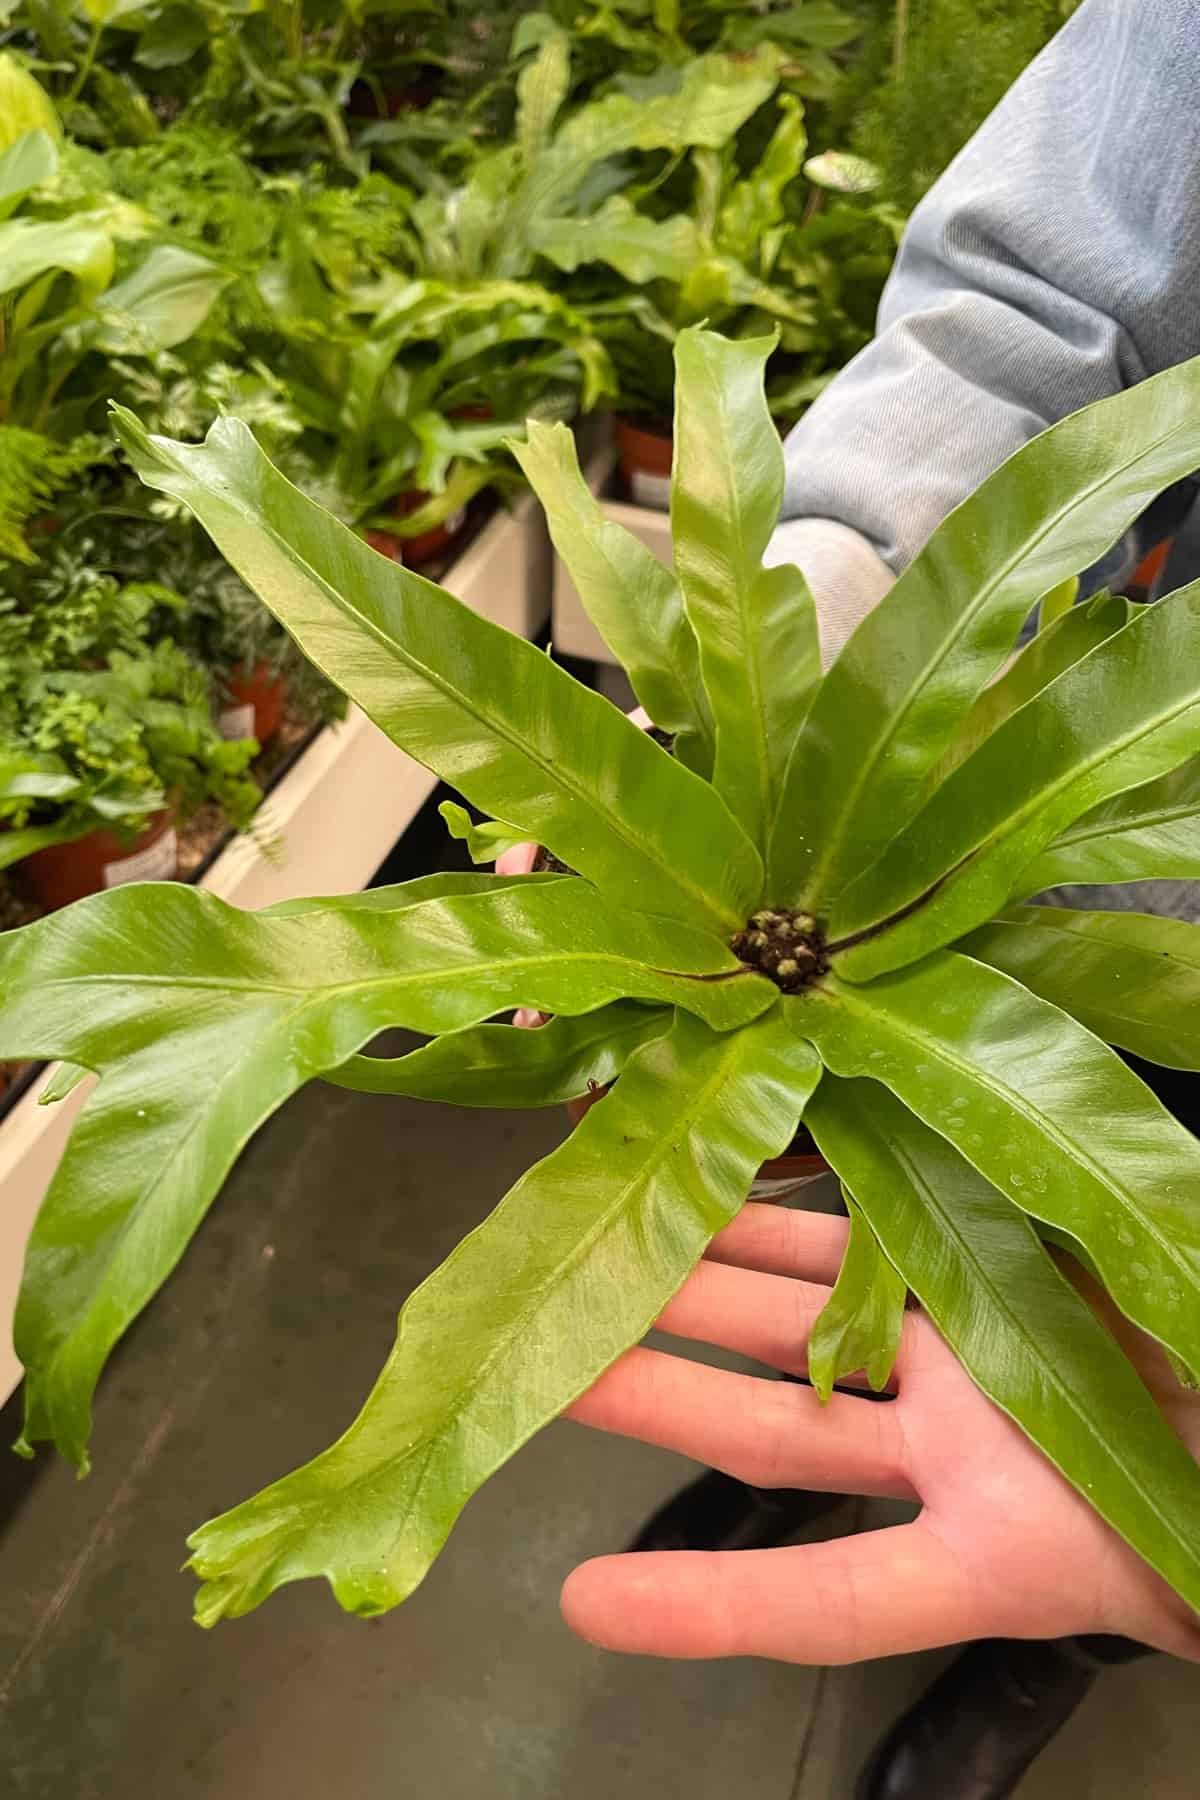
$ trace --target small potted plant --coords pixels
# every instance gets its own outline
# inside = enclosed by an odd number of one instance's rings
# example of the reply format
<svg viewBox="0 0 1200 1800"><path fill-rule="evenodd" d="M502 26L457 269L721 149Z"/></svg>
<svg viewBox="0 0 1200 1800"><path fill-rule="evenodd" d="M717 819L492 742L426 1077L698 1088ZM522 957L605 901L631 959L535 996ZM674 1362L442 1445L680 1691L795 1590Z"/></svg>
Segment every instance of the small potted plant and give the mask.
<svg viewBox="0 0 1200 1800"><path fill-rule="evenodd" d="M951 516L823 676L812 600L797 569L761 565L780 504L784 467L761 378L772 344L686 330L677 347L673 572L604 518L582 481L568 431L548 428L516 448L592 612L674 754L543 655L368 547L278 475L244 426L221 419L201 447L151 437L124 411L116 430L144 481L184 501L311 656L405 749L448 779L504 833L543 843L575 874L451 875L249 915L181 885L128 886L0 938L0 1058L55 1056L100 1073L30 1243L15 1335L27 1371L24 1449L44 1439L85 1463L94 1387L110 1349L175 1264L249 1135L306 1079L485 1106L548 1104L612 1089L403 1306L395 1349L356 1422L323 1454L194 1534L202 1623L246 1612L287 1581L322 1576L348 1610L373 1616L402 1601L421 1580L471 1492L643 1334L803 1121L852 1197L851 1259L822 1316L823 1384L863 1367L885 1380L910 1287L975 1381L1191 1607L1200 1606L1200 1473L1111 1335L1047 1253L1047 1241L1086 1262L1120 1311L1170 1350L1181 1381L1200 1376L1200 1150L1109 1046L1189 1067L1200 1058L1171 986L1194 975L1196 927L1165 919L1017 906L1054 870L1077 881L1196 872L1196 796L1164 827L1161 782L1194 777L1200 745L1200 597L1189 588L1135 613L1108 599L1072 608L1006 666L1034 597L1086 568L1160 489L1200 463L1200 360L1058 424L1022 450ZM431 1036L426 1046L390 1061L362 1054L375 1032L398 1023ZM489 1022L515 1005L553 1014L537 1032Z"/></svg>
<svg viewBox="0 0 1200 1800"><path fill-rule="evenodd" d="M248 826L261 795L245 771L257 745L225 742L211 718L209 675L168 634L163 620L179 620L185 604L173 591L151 584L122 584L91 562L85 541L56 542L44 565L35 570L7 568L10 598L0 601L0 824L0 868L17 866L26 885L50 909L123 881L173 877L176 865L175 825L208 801L217 801L234 827Z"/></svg>
<svg viewBox="0 0 1200 1800"><path fill-rule="evenodd" d="M328 328L318 342L306 320L298 331L289 321L290 289L281 288L278 323L285 347L280 367L293 386L306 432L302 448L339 494L373 547L391 558L417 564L444 553L465 522L467 504L486 487L510 492L518 480L503 445L523 428L526 417L561 418L599 402L612 380L606 357L587 321L559 296L532 282L486 279L453 283L427 276L408 278L394 273L344 297L322 290ZM302 251L292 247L292 280L297 279Z"/></svg>
<svg viewBox="0 0 1200 1800"><path fill-rule="evenodd" d="M741 162L732 144L721 158L706 148L693 150L686 164L693 186L686 211L676 205L677 186L637 206L625 195L613 196L592 219L546 219L538 229L539 251L572 280L569 290L593 323L618 372L616 449L625 490L636 504L666 510L671 490L673 371L670 347L678 331L703 319L733 336L752 335L773 324L780 334L767 384L771 411L782 430L794 422L828 379L866 340L903 220L870 197L878 174L863 159L834 151L810 158L803 112L797 99L784 92L761 109L774 108L775 126Z"/></svg>

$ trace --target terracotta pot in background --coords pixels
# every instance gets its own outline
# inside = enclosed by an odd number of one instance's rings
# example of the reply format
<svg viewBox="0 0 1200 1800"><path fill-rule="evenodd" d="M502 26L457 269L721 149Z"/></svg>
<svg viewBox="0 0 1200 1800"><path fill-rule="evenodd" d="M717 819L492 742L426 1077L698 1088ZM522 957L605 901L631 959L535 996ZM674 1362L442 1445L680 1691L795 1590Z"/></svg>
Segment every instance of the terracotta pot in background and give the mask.
<svg viewBox="0 0 1200 1800"><path fill-rule="evenodd" d="M615 436L620 470L634 503L664 511L669 509L673 442L670 432L662 422L648 418L642 424L621 415L615 421Z"/></svg>
<svg viewBox="0 0 1200 1800"><path fill-rule="evenodd" d="M277 733L281 725L286 691L285 677L271 671L269 664L260 661L248 674L230 676L226 682L228 700L217 716L217 727L222 737L231 740L255 738L262 749Z"/></svg>
<svg viewBox="0 0 1200 1800"><path fill-rule="evenodd" d="M430 560L448 548L463 527L466 517L466 508L460 508L442 524L415 535L396 538L403 546L403 561L414 565ZM432 496L423 490L413 489L399 495L390 503L389 512L402 519L425 505ZM380 536L391 537L390 532Z"/></svg>
<svg viewBox="0 0 1200 1800"><path fill-rule="evenodd" d="M369 546L388 559L401 564L405 561L402 539L393 533L375 529L367 529L364 534L365 540Z"/></svg>
<svg viewBox="0 0 1200 1800"><path fill-rule="evenodd" d="M51 911L94 892L133 881L174 879L177 872L177 846L173 813L168 809L153 815L143 832L132 839L101 828L73 841L48 847L33 854L19 865L22 875L39 900Z"/></svg>
<svg viewBox="0 0 1200 1800"><path fill-rule="evenodd" d="M1163 573L1175 538L1167 538L1151 549L1138 565L1127 583L1127 589L1131 597L1144 596L1148 599L1156 597L1158 583Z"/></svg>

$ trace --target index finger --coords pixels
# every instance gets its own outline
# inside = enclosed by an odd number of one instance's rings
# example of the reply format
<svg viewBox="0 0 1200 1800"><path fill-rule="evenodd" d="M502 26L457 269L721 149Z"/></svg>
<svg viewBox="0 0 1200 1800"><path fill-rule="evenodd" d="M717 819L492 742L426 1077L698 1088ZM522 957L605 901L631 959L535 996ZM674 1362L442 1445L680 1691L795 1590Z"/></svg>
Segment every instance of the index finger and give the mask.
<svg viewBox="0 0 1200 1800"><path fill-rule="evenodd" d="M749 1201L735 1220L713 1238L705 1255L712 1261L832 1286L840 1270L848 1234L848 1220L835 1215L791 1209Z"/></svg>

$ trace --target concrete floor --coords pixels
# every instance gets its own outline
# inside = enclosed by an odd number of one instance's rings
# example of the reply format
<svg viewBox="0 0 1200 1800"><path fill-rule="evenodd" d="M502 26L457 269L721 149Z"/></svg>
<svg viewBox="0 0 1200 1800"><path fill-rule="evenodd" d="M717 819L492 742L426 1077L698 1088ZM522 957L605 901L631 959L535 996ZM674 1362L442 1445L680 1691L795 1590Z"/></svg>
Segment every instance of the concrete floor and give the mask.
<svg viewBox="0 0 1200 1800"><path fill-rule="evenodd" d="M849 1800L856 1768L884 1726L942 1663L923 1657L851 1671L804 1670L751 1662L670 1665L610 1657L576 1642L557 1616L559 1582L582 1556L615 1547L690 1471L679 1459L559 1424L534 1441L468 1508L436 1570L405 1608L371 1624L348 1619L316 1583L289 1588L248 1619L203 1633L189 1623L191 1578L177 1573L187 1530L324 1446L351 1417L390 1345L398 1303L561 1130L553 1115L487 1115L311 1088L285 1109L248 1150L185 1263L118 1356L98 1400L94 1475L83 1485L52 1464L33 1480L15 1463L0 1478L0 1792L31 1800L458 1800ZM1198 1792L1200 1674L1159 1659L1106 1674L1088 1703L1021 1788L1021 1800L1181 1800Z"/></svg>

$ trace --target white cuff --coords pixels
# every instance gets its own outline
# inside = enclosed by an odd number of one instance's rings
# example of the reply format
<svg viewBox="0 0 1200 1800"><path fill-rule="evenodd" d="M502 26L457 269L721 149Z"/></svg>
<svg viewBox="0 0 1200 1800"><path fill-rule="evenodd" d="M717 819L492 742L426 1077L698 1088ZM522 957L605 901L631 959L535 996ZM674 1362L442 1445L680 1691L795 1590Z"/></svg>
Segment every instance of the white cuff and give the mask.
<svg viewBox="0 0 1200 1800"><path fill-rule="evenodd" d="M786 520L775 529L762 561L768 566L794 562L805 575L816 602L823 667L828 668L859 624L891 587L896 577L868 540L839 521L816 517Z"/></svg>

